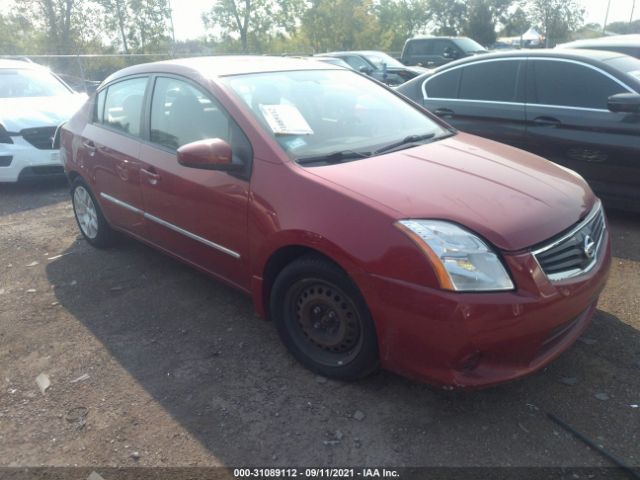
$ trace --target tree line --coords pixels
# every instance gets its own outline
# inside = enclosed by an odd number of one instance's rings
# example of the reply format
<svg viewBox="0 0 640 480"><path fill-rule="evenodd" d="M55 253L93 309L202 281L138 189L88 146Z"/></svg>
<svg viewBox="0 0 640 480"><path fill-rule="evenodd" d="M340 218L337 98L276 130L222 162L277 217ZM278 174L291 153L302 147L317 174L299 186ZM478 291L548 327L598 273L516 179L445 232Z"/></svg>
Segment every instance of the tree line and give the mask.
<svg viewBox="0 0 640 480"><path fill-rule="evenodd" d="M0 17L0 54L49 54L162 53L168 55L234 53L250 53L299 54L325 52L330 50L375 49L396 52L400 51L406 39L417 34L450 35L465 35L489 47L499 35L518 36L533 26L548 38L550 45L567 40L571 33L582 25L584 12L576 0L212 0L210 9L203 14L201 20L207 31L205 38L183 42L173 42L170 0L12 0L13 4ZM174 1L174 8L188 8L188 2Z"/></svg>

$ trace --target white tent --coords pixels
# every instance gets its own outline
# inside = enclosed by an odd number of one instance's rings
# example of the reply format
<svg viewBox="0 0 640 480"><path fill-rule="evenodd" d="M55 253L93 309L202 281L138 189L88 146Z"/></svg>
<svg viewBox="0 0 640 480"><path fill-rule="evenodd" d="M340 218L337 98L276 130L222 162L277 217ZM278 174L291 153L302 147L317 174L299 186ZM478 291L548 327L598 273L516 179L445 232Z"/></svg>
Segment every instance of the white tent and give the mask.
<svg viewBox="0 0 640 480"><path fill-rule="evenodd" d="M525 33L521 35L521 41L526 43L530 46L537 46L543 43L543 37L534 27L530 27Z"/></svg>

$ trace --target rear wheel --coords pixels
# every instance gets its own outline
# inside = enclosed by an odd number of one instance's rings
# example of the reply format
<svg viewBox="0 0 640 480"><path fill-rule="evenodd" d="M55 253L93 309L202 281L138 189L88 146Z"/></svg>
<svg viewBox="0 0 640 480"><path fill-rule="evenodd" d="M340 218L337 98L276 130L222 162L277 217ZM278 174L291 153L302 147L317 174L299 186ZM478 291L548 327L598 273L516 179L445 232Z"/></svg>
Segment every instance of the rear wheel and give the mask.
<svg viewBox="0 0 640 480"><path fill-rule="evenodd" d="M81 232L85 239L92 245L96 247L103 248L109 246L113 243L115 233L111 228L104 217L96 200L88 186L80 177L73 181L71 194L75 218Z"/></svg>
<svg viewBox="0 0 640 480"><path fill-rule="evenodd" d="M329 261L317 256L308 256L295 261L286 267L277 278L274 284L270 300L270 311L282 340L292 354L309 369L325 376L348 380L360 378L372 372L378 365L377 339L373 322L362 296L355 285L341 269Z"/></svg>

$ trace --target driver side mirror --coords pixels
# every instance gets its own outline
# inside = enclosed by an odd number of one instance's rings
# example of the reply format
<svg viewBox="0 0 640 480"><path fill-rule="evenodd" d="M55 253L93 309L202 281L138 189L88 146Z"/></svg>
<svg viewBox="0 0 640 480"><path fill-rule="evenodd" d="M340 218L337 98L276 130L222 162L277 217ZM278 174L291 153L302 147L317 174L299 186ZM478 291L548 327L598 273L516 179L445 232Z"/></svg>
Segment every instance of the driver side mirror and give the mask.
<svg viewBox="0 0 640 480"><path fill-rule="evenodd" d="M608 97L607 106L610 111L617 113L640 113L640 94L632 93L622 93Z"/></svg>
<svg viewBox="0 0 640 480"><path fill-rule="evenodd" d="M359 69L360 72L368 75L372 73L372 69L366 66L361 66Z"/></svg>
<svg viewBox="0 0 640 480"><path fill-rule="evenodd" d="M243 164L232 164L232 150L229 144L225 141L219 138L195 141L181 146L177 151L177 157L178 163L186 167L209 170L228 171L238 171L243 169Z"/></svg>

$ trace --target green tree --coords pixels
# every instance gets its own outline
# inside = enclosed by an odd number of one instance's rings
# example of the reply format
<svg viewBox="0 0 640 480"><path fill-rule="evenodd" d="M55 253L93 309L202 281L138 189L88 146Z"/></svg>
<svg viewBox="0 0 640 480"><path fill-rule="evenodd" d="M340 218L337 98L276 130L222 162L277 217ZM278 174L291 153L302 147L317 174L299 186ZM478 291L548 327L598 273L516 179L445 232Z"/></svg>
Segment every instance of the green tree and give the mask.
<svg viewBox="0 0 640 480"><path fill-rule="evenodd" d="M206 29L216 32L212 37L233 43L235 38L239 39L241 51L245 53L251 51L262 52L268 45L270 40L274 37L287 34L295 31L298 19L304 7L303 0L217 0L210 11L202 16Z"/></svg>
<svg viewBox="0 0 640 480"><path fill-rule="evenodd" d="M427 0L378 0L373 7L374 14L376 15L380 33L380 47L385 50L397 51L401 50L406 40L418 33L424 27L428 20L427 5Z"/></svg>
<svg viewBox="0 0 640 480"><path fill-rule="evenodd" d="M584 9L578 4L577 0L530 0L527 6L527 12L533 23L539 25L541 31L545 37L547 47L551 47L569 38L570 33L576 29L582 24L584 15Z"/></svg>
<svg viewBox="0 0 640 480"><path fill-rule="evenodd" d="M606 30L610 32L621 34L640 34L640 19L632 22L613 22L607 25Z"/></svg>
<svg viewBox="0 0 640 480"><path fill-rule="evenodd" d="M509 37L520 36L524 34L530 27L531 23L525 11L519 6L512 12L506 13L501 16L500 23L502 24L503 28L500 33L501 36Z"/></svg>
<svg viewBox="0 0 640 480"><path fill-rule="evenodd" d="M438 35L448 35L455 36L461 33L466 22L467 16L467 3L463 0L428 0L427 12L429 17L433 32Z"/></svg>
<svg viewBox="0 0 640 480"><path fill-rule="evenodd" d="M373 13L373 6L370 0L312 0L311 5L301 18L301 31L315 52L325 52L331 50L350 50L362 48L375 48L379 40L379 28L376 17Z"/></svg>
<svg viewBox="0 0 640 480"><path fill-rule="evenodd" d="M104 8L105 29L117 38L125 53L135 52L140 53L153 53L167 51L170 38L168 34L169 30L170 8L167 0L95 0Z"/></svg>
<svg viewBox="0 0 640 480"><path fill-rule="evenodd" d="M487 46L492 45L496 40L496 20L487 2L482 0L472 0L467 7L468 12L467 16L468 20L464 26L463 34L473 39L482 45Z"/></svg>

